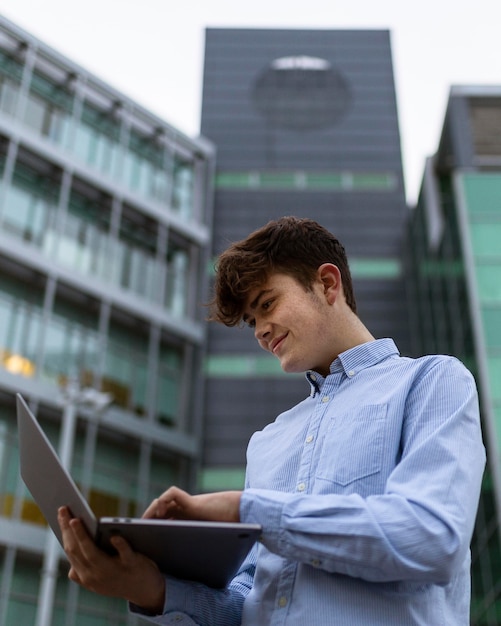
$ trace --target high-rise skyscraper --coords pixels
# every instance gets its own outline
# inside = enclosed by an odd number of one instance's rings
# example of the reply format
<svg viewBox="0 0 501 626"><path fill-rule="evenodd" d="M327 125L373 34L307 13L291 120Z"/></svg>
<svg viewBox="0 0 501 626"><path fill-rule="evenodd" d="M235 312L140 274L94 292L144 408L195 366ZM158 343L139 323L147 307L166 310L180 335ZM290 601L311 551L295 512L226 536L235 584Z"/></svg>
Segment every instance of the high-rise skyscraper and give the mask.
<svg viewBox="0 0 501 626"><path fill-rule="evenodd" d="M214 209L213 254L221 252L229 242L242 238L274 217L290 215L314 218L332 231L345 245L351 264L360 316L377 337L393 336L403 354L410 351L405 288L401 262L401 245L407 215L389 31L207 29L201 133L218 146ZM205 411L202 486L207 489L241 485L248 437L308 393L308 386L301 376L283 375L275 358L260 351L249 329L228 329L212 324L209 331Z"/></svg>

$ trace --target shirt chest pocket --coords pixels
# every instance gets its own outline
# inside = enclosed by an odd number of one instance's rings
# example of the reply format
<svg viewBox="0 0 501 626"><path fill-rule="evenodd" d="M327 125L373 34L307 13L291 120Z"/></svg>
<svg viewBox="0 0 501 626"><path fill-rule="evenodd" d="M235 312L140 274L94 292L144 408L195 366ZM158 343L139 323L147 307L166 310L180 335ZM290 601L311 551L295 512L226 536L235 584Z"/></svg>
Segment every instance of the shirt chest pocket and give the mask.
<svg viewBox="0 0 501 626"><path fill-rule="evenodd" d="M325 480L344 486L377 473L381 470L383 458L387 409L386 404L360 406L356 411L345 414L340 414L330 419L321 450L316 475L317 479Z"/></svg>

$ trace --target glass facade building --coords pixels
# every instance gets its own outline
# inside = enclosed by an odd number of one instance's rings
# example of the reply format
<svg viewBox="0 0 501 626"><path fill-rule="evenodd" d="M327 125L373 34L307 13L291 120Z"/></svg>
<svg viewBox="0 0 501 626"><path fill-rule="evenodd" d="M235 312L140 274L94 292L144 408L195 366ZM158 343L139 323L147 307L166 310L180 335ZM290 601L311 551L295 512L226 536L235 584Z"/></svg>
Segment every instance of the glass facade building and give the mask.
<svg viewBox="0 0 501 626"><path fill-rule="evenodd" d="M213 147L204 138L190 139L5 19L0 19L0 625L40 624L41 606L51 606L51 625L101 626L137 623L126 612L124 603L91 595L67 582L64 559L50 598L41 591L52 573L45 570L48 533L42 517L19 477L14 393L24 394L54 445L58 446L65 403L63 391L69 381L111 394L114 404L99 416L84 405L78 405L71 472L97 515L139 515L152 498L172 483L194 488L201 441L201 404L194 388L201 389L205 334L204 307L207 262L210 250Z"/></svg>
<svg viewBox="0 0 501 626"><path fill-rule="evenodd" d="M472 578L473 584L471 626L496 626L501 623L501 555L500 536L501 502L501 135L501 88L454 87L451 91L440 145L437 154L427 162L420 197L409 223L407 257L408 281L413 335L416 353L444 353L456 355L469 367L476 377L480 395L484 437L488 455L488 464L484 479L476 527L472 547Z"/></svg>

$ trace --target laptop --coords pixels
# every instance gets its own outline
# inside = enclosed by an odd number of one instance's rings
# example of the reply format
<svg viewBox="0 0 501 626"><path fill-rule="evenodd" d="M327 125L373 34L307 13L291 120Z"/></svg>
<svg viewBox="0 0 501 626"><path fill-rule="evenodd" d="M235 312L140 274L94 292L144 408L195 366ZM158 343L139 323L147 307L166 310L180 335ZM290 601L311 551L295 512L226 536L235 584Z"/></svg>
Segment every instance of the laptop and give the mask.
<svg viewBox="0 0 501 626"><path fill-rule="evenodd" d="M21 395L16 394L21 476L52 530L62 546L62 538L57 519L57 511L60 506L68 506L73 516L81 519L98 546L109 553L115 552L110 542L111 536L118 534L124 537L135 551L141 553L155 561L162 572L181 579L199 582L215 588L224 588L234 576L250 550L259 537L262 529L260 525L255 524L106 517L97 519L70 475L62 465L53 447Z"/></svg>

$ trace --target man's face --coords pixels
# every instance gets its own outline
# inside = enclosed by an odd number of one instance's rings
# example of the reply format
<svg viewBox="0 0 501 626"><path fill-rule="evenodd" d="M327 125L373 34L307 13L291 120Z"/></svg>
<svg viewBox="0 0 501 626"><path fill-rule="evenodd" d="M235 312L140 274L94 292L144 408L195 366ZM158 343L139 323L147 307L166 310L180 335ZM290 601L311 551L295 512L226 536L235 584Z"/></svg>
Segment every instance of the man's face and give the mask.
<svg viewBox="0 0 501 626"><path fill-rule="evenodd" d="M308 291L295 279L283 273L275 273L263 285L251 292L246 304L243 321L253 328L256 339L263 349L270 352L278 358L284 372L297 373L312 369L324 375L328 374L330 365L336 356L334 347L327 337L332 330L332 309L325 295L322 283L319 279L313 285L312 290Z"/></svg>

